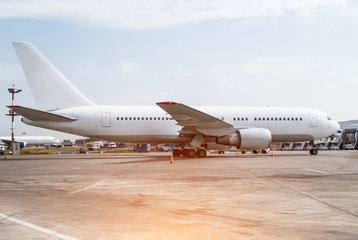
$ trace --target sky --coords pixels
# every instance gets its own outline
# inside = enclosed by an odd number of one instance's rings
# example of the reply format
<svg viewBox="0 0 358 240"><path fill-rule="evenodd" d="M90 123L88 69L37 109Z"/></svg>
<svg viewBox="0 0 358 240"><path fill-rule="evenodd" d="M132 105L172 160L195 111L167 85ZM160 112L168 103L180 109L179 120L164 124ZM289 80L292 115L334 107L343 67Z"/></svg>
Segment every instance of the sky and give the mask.
<svg viewBox="0 0 358 240"><path fill-rule="evenodd" d="M11 132L11 118L4 115L9 112L6 106L11 104L11 96L7 90L14 85L23 91L15 95L15 104L33 108L37 106L11 43L15 41L30 42L36 47L90 100L98 104L119 105L153 105L160 101L175 101L191 106L213 105L218 106L278 106L307 107L324 111L338 121L358 119L358 111L356 107L358 84L358 1L350 0L173 0L136 0L126 1L104 0L100 1L90 0L0 0L0 136L9 136ZM15 123L15 135L50 135L62 139L75 139L80 137L25 125L17 116Z"/></svg>

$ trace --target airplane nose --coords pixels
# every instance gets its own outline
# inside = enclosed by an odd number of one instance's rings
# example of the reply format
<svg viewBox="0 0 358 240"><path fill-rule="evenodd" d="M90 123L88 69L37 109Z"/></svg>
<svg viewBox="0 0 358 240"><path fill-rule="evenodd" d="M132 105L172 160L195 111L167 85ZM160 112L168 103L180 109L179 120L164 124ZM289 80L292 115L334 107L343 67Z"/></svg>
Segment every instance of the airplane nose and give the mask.
<svg viewBox="0 0 358 240"><path fill-rule="evenodd" d="M335 130L336 133L339 129L340 131L340 126L338 122L332 121L331 126L332 129Z"/></svg>

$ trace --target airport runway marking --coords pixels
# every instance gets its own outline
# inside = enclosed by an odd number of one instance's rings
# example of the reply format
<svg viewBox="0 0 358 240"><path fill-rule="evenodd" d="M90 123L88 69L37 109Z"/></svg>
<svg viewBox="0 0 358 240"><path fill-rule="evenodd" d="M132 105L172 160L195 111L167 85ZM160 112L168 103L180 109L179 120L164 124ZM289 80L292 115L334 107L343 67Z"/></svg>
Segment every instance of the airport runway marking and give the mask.
<svg viewBox="0 0 358 240"><path fill-rule="evenodd" d="M314 172L325 174L328 174L328 172L321 171L312 169L305 168L304 170Z"/></svg>
<svg viewBox="0 0 358 240"><path fill-rule="evenodd" d="M68 194L70 195L93 188L97 186L101 186L102 182L106 181L112 177L113 176L117 174L122 171L124 171L135 167L140 164L136 163L132 166L127 167L129 168L122 169L113 173L112 173L105 177L101 179L100 180L82 187L76 190L69 193ZM137 160L145 160L149 158L147 158L140 158Z"/></svg>
<svg viewBox="0 0 358 240"><path fill-rule="evenodd" d="M0 213L0 217L3 218L1 221L6 220L28 227L41 232L57 237L61 239L68 240L76 240L78 239L67 235L62 234L52 230L38 226L34 224L20 220L16 218L8 216L4 214Z"/></svg>

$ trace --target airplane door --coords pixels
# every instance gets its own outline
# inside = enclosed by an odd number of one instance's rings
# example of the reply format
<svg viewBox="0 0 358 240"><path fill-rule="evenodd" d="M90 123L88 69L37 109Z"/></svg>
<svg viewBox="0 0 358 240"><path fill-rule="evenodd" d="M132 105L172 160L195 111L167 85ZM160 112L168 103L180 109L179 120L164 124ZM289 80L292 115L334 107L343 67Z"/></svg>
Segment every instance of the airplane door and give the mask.
<svg viewBox="0 0 358 240"><path fill-rule="evenodd" d="M103 112L102 115L102 127L110 127L111 125L111 113L107 112Z"/></svg>
<svg viewBox="0 0 358 240"><path fill-rule="evenodd" d="M310 114L310 126L312 127L316 127L317 125L317 119L316 114Z"/></svg>

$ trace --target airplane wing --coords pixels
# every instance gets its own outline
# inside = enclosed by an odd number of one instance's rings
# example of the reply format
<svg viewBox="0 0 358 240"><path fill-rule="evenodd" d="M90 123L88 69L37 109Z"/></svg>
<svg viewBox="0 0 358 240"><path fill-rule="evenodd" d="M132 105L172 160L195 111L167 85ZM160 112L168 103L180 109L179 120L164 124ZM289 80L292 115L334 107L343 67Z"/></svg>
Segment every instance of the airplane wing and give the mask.
<svg viewBox="0 0 358 240"><path fill-rule="evenodd" d="M45 121L64 122L68 122L77 120L76 118L72 118L64 116L57 114L51 113L44 111L29 108L20 106L6 106L11 109L15 112L30 120L35 121Z"/></svg>
<svg viewBox="0 0 358 240"><path fill-rule="evenodd" d="M213 116L190 107L180 103L172 102L158 102L156 104L169 114L171 115L173 119L177 121L179 125L183 127L182 132L189 132L193 134L198 132L206 135L213 136L222 136L230 134L234 132L235 130L233 125Z"/></svg>

